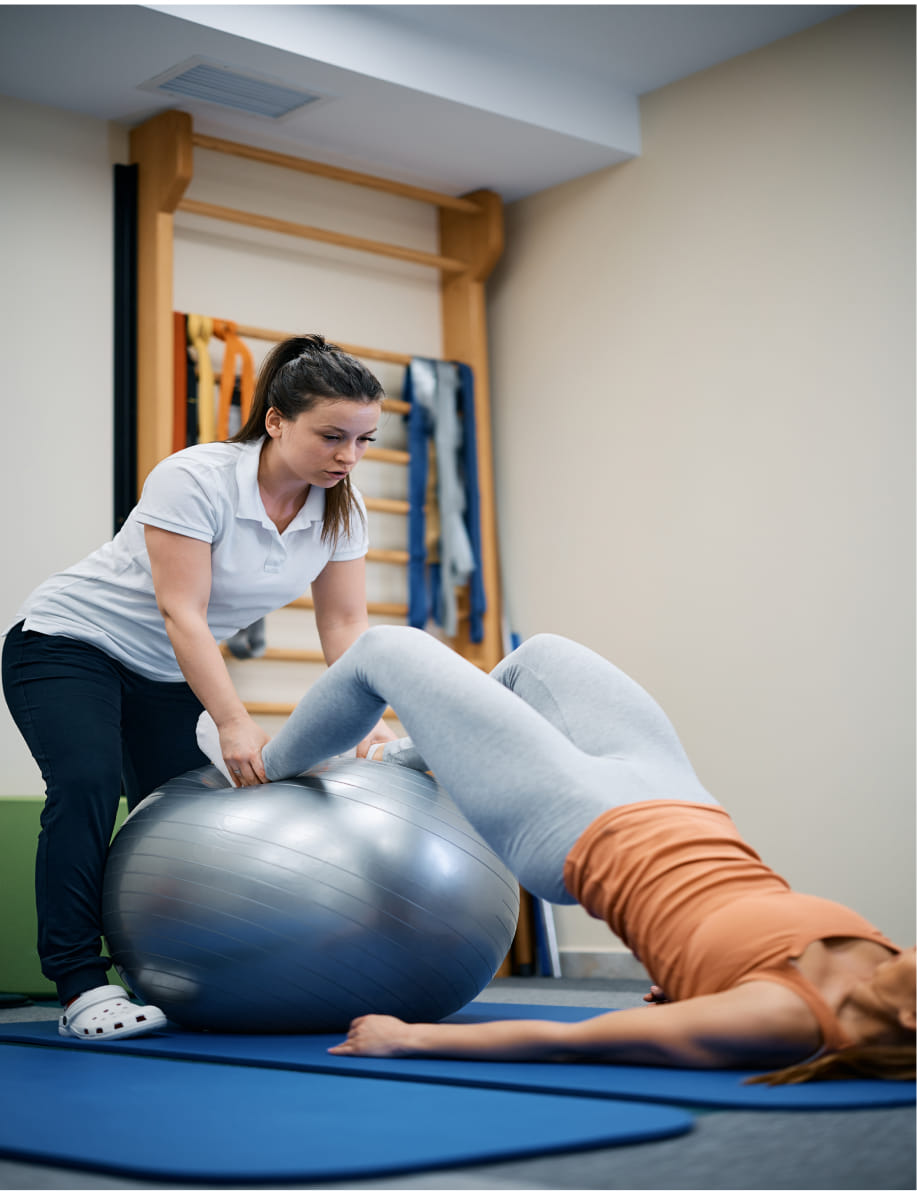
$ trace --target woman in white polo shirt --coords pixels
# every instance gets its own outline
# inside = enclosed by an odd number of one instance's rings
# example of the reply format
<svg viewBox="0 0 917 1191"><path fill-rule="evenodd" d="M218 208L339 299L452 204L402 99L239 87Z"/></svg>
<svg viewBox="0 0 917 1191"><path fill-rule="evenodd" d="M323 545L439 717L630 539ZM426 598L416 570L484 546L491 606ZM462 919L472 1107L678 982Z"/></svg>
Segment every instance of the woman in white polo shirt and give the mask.
<svg viewBox="0 0 917 1191"><path fill-rule="evenodd" d="M83 1038L138 1035L165 1022L157 1008L131 1004L120 989L105 982L109 962L101 956L100 900L105 859L123 784L130 808L169 778L207 762L194 739L196 722L204 707L217 724L223 760L240 786L266 781L260 753L269 736L249 717L227 671L218 643L311 588L322 651L330 666L368 626L365 592L366 516L349 474L374 438L384 393L376 377L360 362L315 334L286 340L271 352L259 373L250 416L233 440L190 447L162 461L149 475L137 505L116 537L75 566L53 576L28 597L5 636L2 680L8 706L43 774L47 794L38 842L36 888L42 972L55 983L63 1006L60 1032ZM394 737L381 721L363 744Z"/></svg>

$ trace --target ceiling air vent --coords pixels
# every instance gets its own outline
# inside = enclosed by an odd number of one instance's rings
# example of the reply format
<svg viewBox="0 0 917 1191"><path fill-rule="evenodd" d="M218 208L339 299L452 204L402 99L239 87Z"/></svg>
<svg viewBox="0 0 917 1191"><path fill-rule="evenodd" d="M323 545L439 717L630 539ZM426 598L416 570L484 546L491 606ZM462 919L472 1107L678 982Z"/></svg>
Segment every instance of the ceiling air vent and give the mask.
<svg viewBox="0 0 917 1191"><path fill-rule="evenodd" d="M321 95L249 73L242 73L234 69L198 59L192 59L158 76L143 85L144 89L167 93L189 100L196 100L231 108L237 111L278 120L322 99Z"/></svg>

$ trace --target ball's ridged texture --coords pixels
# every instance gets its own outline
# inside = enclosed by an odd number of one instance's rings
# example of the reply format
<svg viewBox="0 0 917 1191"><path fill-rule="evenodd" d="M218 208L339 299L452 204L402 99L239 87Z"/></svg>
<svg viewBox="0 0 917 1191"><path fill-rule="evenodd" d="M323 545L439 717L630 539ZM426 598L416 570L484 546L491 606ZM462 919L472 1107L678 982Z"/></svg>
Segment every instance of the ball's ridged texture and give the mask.
<svg viewBox="0 0 917 1191"><path fill-rule="evenodd" d="M104 932L112 958L135 993L188 1028L226 1032L339 1032L361 1013L384 1013L415 1021L440 1019L470 1002L492 978L513 941L520 898L515 878L471 827L445 792L428 776L393 764L337 759L301 777L247 789L232 789L212 766L172 779L134 810L112 842L102 895Z"/></svg>

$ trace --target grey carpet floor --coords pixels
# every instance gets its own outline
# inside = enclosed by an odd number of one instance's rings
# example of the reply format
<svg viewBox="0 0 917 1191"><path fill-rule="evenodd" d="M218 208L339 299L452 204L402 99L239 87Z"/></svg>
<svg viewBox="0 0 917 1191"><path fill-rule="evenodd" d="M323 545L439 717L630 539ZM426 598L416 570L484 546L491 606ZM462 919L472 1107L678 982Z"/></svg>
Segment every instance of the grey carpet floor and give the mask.
<svg viewBox="0 0 917 1191"><path fill-rule="evenodd" d="M887 1109L790 1113L714 1111L699 1113L691 1134L670 1140L584 1152L347 1183L287 1183L286 1187L403 1189L409 1191L501 1191L505 1189L644 1191L743 1191L747 1189L823 1189L827 1191L915 1191L915 1114L911 1108ZM599 1008L627 1008L641 1003L645 983L627 980L515 978L494 982L478 1000L577 1005ZM0 1159L0 1187L20 1191L42 1188L107 1191L118 1188L174 1188L177 1184L126 1179L87 1171ZM53 1019L59 1010L54 1004L41 1003L0 1010L0 1022ZM49 1088L49 1101L35 1111L52 1110L54 1090ZM113 1122L122 1107L114 1098Z"/></svg>

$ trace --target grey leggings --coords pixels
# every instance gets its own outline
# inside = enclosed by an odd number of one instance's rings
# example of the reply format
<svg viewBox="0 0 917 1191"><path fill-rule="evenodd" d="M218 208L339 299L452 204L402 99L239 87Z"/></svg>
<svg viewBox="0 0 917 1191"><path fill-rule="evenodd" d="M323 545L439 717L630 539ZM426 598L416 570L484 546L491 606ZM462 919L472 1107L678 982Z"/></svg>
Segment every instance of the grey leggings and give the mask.
<svg viewBox="0 0 917 1191"><path fill-rule="evenodd" d="M278 735L265 746L262 756L269 781L292 776L354 746L372 729L387 704L394 709L423 760L475 828L532 894L559 903L573 902L563 883L564 859L579 836L603 811L634 801L675 798L717 805L697 778L669 720L652 698L617 668L585 647L556 635L535 635L500 663L489 677L425 631L382 625L369 630L310 688Z"/></svg>

